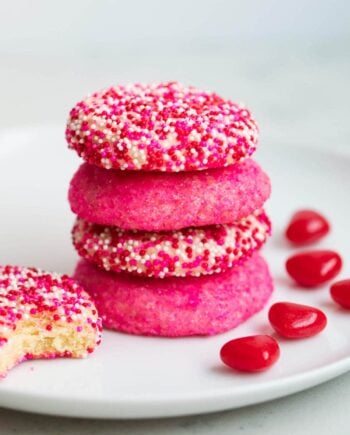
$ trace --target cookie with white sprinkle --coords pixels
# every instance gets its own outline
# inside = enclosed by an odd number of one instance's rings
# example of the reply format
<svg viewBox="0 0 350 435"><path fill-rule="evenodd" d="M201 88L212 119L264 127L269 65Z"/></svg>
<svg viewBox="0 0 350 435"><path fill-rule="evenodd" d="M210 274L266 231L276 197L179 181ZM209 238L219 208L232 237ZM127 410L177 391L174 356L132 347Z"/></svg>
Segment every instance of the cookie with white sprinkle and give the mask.
<svg viewBox="0 0 350 435"><path fill-rule="evenodd" d="M105 271L126 272L143 276L162 278L170 276L180 277L208 275L221 272L241 262L249 257L265 243L271 232L271 224L264 211L260 210L232 224L216 225L204 227L193 227L175 231L159 232L148 232L132 230L125 230L115 227L97 225L78 218L72 232L74 246L81 257L92 262Z"/></svg>
<svg viewBox="0 0 350 435"><path fill-rule="evenodd" d="M101 334L101 322L95 306L90 297L75 280L65 275L49 273L33 268L28 268L17 266L0 266L0 377L5 376L10 369L24 360L43 358L68 357L79 358L86 356L93 351L100 342Z"/></svg>
<svg viewBox="0 0 350 435"><path fill-rule="evenodd" d="M66 138L70 148L74 149L86 162L109 169L176 172L222 167L234 164L252 155L256 148L258 136L258 127L250 112L245 108L212 92L201 90L191 86L184 86L177 82L119 85L94 93L76 104L70 113L66 130Z"/></svg>

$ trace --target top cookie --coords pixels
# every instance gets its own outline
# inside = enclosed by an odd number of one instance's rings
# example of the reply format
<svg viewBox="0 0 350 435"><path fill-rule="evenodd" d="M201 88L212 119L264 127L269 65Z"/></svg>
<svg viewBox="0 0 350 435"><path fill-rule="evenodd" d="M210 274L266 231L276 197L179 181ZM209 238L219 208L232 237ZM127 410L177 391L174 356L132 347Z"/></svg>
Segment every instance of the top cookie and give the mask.
<svg viewBox="0 0 350 435"><path fill-rule="evenodd" d="M113 87L93 94L80 102L71 110L66 131L66 138L70 148L75 149L80 156L89 163L109 169L178 172L220 167L231 165L249 156L255 151L258 134L258 127L248 110L229 100L224 99L216 94L191 87L185 87L176 82L154 84L135 84Z"/></svg>

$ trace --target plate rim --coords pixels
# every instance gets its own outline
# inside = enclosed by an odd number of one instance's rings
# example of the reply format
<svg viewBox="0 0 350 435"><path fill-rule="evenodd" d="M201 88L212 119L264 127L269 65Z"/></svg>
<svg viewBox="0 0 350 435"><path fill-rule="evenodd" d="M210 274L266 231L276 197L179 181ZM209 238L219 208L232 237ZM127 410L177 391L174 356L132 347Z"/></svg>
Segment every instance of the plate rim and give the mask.
<svg viewBox="0 0 350 435"><path fill-rule="evenodd" d="M7 403L3 401L3 394L0 390L0 406L9 409L31 412L38 414L68 417L98 419L118 419L122 420L129 419L148 419L177 417L211 413L242 408L251 405L259 404L303 391L328 381L349 371L350 367L350 356L349 356L322 367L280 379L276 379L258 384L258 387L251 385L234 389L234 394L227 391L221 393L219 389L209 396L197 394L188 394L165 400L160 397L156 398L144 395L129 397L124 396L115 400L101 400L97 403L88 399L80 398L47 397L46 395L12 392L4 392L7 397ZM59 411L55 409L59 403L66 411ZM45 403L46 409L41 409L42 403ZM132 412L127 410L130 406L134 407ZM186 408L191 405L196 405L190 409ZM12 404L19 399L20 403ZM256 393L257 396L252 397L252 393ZM239 397L240 403L235 402ZM159 409L160 404L164 405ZM137 410L135 414L135 405Z"/></svg>

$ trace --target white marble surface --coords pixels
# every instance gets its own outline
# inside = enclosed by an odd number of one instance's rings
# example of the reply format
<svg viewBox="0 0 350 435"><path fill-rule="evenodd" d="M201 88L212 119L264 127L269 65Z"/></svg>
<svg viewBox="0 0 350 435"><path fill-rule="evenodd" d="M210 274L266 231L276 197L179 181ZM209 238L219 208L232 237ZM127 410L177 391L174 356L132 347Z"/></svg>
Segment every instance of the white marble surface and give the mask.
<svg viewBox="0 0 350 435"><path fill-rule="evenodd" d="M144 52L114 53L113 59L106 59L95 53L88 53L82 58L73 57L69 58L22 56L7 54L0 55L0 127L15 128L20 125L62 122L62 138L67 111L77 99L92 90L120 81L175 79L216 90L237 100L246 102L252 109L261 127L263 147L271 143L303 143L315 147L349 150L350 130L348 103L350 99L349 79L350 75L349 44L345 41L337 44L313 46L306 43L287 46L247 46L238 51L228 49L199 49L192 54L190 50L165 54ZM305 392L273 402L220 414L156 421L97 421L68 419L26 414L0 409L0 435L17 434L39 435L72 434L168 434L222 434L245 433L250 435L267 433L271 435L280 433L297 435L307 433L319 435L333 433L340 435L349 433L350 373L323 385Z"/></svg>

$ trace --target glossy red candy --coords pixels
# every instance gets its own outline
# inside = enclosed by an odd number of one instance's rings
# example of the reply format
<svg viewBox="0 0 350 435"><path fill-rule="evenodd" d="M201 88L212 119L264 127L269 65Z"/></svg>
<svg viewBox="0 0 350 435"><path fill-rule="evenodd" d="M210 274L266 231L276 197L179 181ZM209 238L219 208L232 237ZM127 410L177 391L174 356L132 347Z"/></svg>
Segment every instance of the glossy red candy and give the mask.
<svg viewBox="0 0 350 435"><path fill-rule="evenodd" d="M312 251L305 251L289 257L286 263L286 269L289 275L300 285L304 287L316 287L328 281L336 276L340 272L342 265L342 259L337 252L328 250L316 250Z"/></svg>
<svg viewBox="0 0 350 435"><path fill-rule="evenodd" d="M239 338L229 341L223 346L220 352L220 356L223 363L232 368L239 371L250 372L258 372L266 370L278 360L280 353L279 346L275 339L267 335L256 335Z"/></svg>
<svg viewBox="0 0 350 435"><path fill-rule="evenodd" d="M297 245L309 244L317 241L326 235L330 231L330 227L329 223L326 218L319 213L315 211L311 210L300 210L293 215L289 224L286 231L286 236L288 240Z"/></svg>
<svg viewBox="0 0 350 435"><path fill-rule="evenodd" d="M300 304L285 302L280 302L272 305L268 315L270 323L277 333L286 338L294 339L310 337L315 335L322 331L327 326L327 317L322 311L314 307Z"/></svg>
<svg viewBox="0 0 350 435"><path fill-rule="evenodd" d="M350 279L346 279L335 283L331 286L330 292L333 299L336 302L346 309L350 309Z"/></svg>

